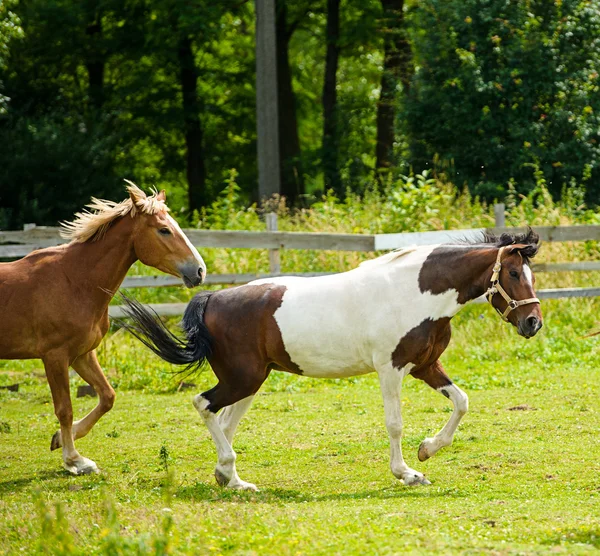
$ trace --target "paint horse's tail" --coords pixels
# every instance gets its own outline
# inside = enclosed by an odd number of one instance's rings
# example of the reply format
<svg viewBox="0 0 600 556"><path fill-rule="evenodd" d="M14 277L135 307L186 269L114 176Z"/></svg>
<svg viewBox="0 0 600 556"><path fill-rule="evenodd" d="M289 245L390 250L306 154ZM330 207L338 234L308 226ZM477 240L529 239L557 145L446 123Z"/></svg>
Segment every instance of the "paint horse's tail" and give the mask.
<svg viewBox="0 0 600 556"><path fill-rule="evenodd" d="M181 324L185 335L184 339L179 338L168 329L156 312L123 294L119 294L124 304L124 314L131 321L119 320L117 325L127 330L162 359L173 364L187 366L186 370L194 371L199 369L210 355L212 351L212 339L204 321L204 315L205 309L212 292L201 292L192 299L186 309Z"/></svg>

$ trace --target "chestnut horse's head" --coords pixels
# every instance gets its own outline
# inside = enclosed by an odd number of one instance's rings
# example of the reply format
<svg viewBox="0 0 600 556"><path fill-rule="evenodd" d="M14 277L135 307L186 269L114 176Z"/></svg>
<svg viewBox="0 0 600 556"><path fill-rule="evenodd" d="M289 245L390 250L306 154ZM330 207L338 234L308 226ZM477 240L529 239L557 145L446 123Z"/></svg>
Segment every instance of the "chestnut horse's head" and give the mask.
<svg viewBox="0 0 600 556"><path fill-rule="evenodd" d="M490 280L491 284L486 294L488 300L496 309L502 317L516 327L520 335L526 338L532 338L542 326L543 320L539 301L536 297L534 288L535 280L529 261L536 255L539 248L539 236L529 228L527 233L515 236L504 233L497 241L496 245L499 249Z"/></svg>
<svg viewBox="0 0 600 556"><path fill-rule="evenodd" d="M129 233L135 255L142 263L183 279L184 284L188 287L196 286L203 282L206 274L206 266L201 256L182 231L178 224L169 214L164 191L148 196L134 184L128 181L129 198L119 203L94 198L88 206L91 211L85 210L76 214L76 218L71 222L62 223L61 236L79 243L101 240L115 223L130 217Z"/></svg>
<svg viewBox="0 0 600 556"><path fill-rule="evenodd" d="M168 208L165 203L166 195L164 190L150 197L131 183L128 190L133 206L137 207L138 211L135 215L135 223L133 231L133 240L136 256L143 264L151 266L171 275L181 277L187 287L197 286L202 283L206 275L206 266L201 256L185 235L176 221L169 215Z"/></svg>

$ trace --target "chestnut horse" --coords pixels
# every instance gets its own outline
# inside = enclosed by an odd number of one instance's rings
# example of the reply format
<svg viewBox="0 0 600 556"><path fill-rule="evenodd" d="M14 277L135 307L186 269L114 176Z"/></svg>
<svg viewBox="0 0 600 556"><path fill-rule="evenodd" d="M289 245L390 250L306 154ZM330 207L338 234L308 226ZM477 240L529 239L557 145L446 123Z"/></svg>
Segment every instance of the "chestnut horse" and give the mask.
<svg viewBox="0 0 600 556"><path fill-rule="evenodd" d="M0 359L42 359L61 429L52 437L51 450L62 447L64 466L72 474L97 473L96 463L78 454L73 441L85 436L100 418L113 407L115 395L98 362L95 350L109 328L108 305L130 267L138 260L145 264L181 278L189 288L203 282L206 271L204 261L169 214L164 190L150 197L133 184L129 184L129 198L120 203L93 199L89 207L94 211L78 213L73 222L63 224L62 236L72 241L65 245L38 250L17 261L0 265ZM98 405L86 416L74 423L69 387L69 365L97 391L99 398Z"/></svg>
<svg viewBox="0 0 600 556"><path fill-rule="evenodd" d="M316 378L349 377L372 372L378 372L391 448L391 472L406 485L430 484L423 474L408 467L404 461L401 448L402 423L400 395L403 378L410 373L452 401L454 410L449 420L438 434L423 441L417 454L421 462L452 443L454 433L468 406L468 397L445 373L439 359L451 339L450 320L465 304L485 294L503 318L517 328L518 333L526 338L534 336L543 324L540 306L534 292L534 278L528 262L539 250L539 236L530 230L522 235L484 236L480 243L418 247L395 251L363 264L349 272L317 278L287 277L261 279L241 287L197 294L186 308L182 323L186 338L181 341L152 313L135 301L126 299L128 316L134 321L121 323L163 359L172 363L193 366L208 360L218 380L216 387L194 397L194 405L205 422L216 445L218 458L215 474L219 484L233 488L256 489L254 485L241 480L236 471L232 441L238 423L272 368Z"/></svg>

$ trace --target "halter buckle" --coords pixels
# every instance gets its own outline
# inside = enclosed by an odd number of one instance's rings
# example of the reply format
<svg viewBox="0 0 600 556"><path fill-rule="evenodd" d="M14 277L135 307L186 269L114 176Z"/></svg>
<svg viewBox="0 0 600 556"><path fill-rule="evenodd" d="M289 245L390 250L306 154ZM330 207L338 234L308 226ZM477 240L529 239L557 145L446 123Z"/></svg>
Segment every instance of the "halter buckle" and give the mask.
<svg viewBox="0 0 600 556"><path fill-rule="evenodd" d="M512 300L512 298L508 304L508 305L511 309L512 310L516 309L519 305L519 304L516 300Z"/></svg>

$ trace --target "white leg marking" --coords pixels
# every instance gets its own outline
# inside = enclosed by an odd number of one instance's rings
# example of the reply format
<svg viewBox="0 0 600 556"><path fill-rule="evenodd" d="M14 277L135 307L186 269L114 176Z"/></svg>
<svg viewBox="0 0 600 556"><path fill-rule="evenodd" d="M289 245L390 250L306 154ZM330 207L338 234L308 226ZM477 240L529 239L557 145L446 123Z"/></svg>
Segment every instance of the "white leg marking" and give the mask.
<svg viewBox="0 0 600 556"><path fill-rule="evenodd" d="M403 425L401 411L401 388L403 376L403 372L396 369L390 363L377 370L379 376L380 384L384 405L386 425L390 441L390 464L392 473L406 485L426 485L430 483L422 474L408 467L404 461L401 446L401 440Z"/></svg>
<svg viewBox="0 0 600 556"><path fill-rule="evenodd" d="M200 415L203 419L214 441L217 451L218 460L215 472L215 476L219 485L231 488L247 490L257 490L256 486L241 480L237 473L235 465L236 455L231 445L220 426L216 415L207 409L209 401L200 394L194 397L193 403Z"/></svg>
<svg viewBox="0 0 600 556"><path fill-rule="evenodd" d="M233 445L233 438L240 421L251 405L254 398L254 394L223 409L218 418L218 422L225 436L230 444Z"/></svg>
<svg viewBox="0 0 600 556"><path fill-rule="evenodd" d="M453 384L436 389L442 394L445 395L452 401L454 408L449 420L439 432L432 438L426 438L421 444L419 448L418 455L420 461L424 461L435 454L440 449L446 446L450 446L453 441L454 434L462 418L468 412L468 397L458 386Z"/></svg>

